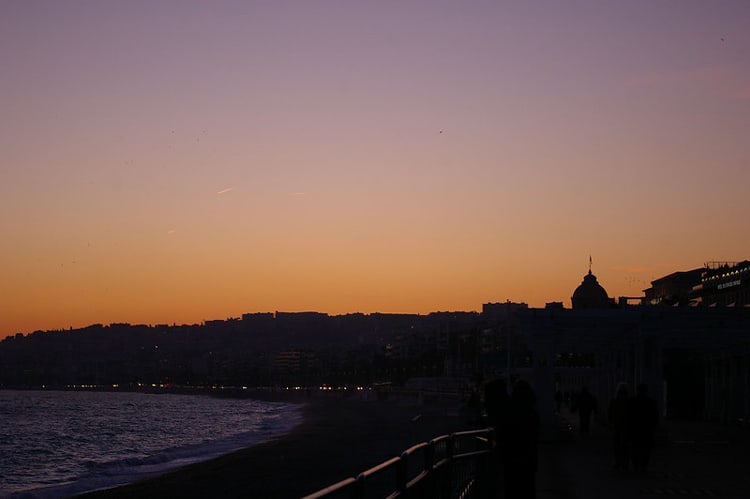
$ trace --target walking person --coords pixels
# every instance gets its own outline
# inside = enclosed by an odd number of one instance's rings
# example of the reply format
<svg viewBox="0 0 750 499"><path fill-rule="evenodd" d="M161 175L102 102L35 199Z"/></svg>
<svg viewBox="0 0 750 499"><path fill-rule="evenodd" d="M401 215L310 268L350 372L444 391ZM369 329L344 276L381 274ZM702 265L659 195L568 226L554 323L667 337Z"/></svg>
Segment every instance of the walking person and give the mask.
<svg viewBox="0 0 750 499"><path fill-rule="evenodd" d="M495 379L485 384L484 391L485 410L487 417L487 425L493 428L495 432L495 446L492 456L491 472L487 474L490 478L488 485L489 496L493 497L497 496L505 479L504 472L506 464L508 416L510 405L510 398L507 391L505 379Z"/></svg>
<svg viewBox="0 0 750 499"><path fill-rule="evenodd" d="M536 406L536 395L530 384L520 378L514 385L510 401L507 425L507 452L505 458L505 496L509 499L534 499L536 495L536 473L538 469L538 454L537 445L540 422Z"/></svg>
<svg viewBox="0 0 750 499"><path fill-rule="evenodd" d="M596 411L596 400L590 393L585 385L578 396L576 405L579 413L579 427L581 435L586 436L589 434L591 417L592 413Z"/></svg>
<svg viewBox="0 0 750 499"><path fill-rule="evenodd" d="M630 458L630 403L628 386L624 383L620 383L617 388L616 395L610 404L608 414L608 419L613 431L613 447L615 462L614 469L628 469Z"/></svg>
<svg viewBox="0 0 750 499"><path fill-rule="evenodd" d="M639 384L637 387L637 394L631 401L629 414L631 427L631 438L632 458L634 469L641 472L646 472L649 464L655 440L655 434L658 423L658 411L656 402L648 396L647 384Z"/></svg>

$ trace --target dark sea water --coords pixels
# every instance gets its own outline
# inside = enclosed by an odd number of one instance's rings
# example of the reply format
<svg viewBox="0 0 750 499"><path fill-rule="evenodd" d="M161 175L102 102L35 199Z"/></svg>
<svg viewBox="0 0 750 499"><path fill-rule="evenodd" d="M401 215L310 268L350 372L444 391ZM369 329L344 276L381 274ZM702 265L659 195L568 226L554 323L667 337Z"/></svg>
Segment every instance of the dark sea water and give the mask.
<svg viewBox="0 0 750 499"><path fill-rule="evenodd" d="M149 475L204 460L257 444L288 431L301 422L301 405L275 402L262 402L244 398L218 398L195 395L54 391L0 391L0 498L13 497L43 498L64 497L84 492L131 482Z"/></svg>

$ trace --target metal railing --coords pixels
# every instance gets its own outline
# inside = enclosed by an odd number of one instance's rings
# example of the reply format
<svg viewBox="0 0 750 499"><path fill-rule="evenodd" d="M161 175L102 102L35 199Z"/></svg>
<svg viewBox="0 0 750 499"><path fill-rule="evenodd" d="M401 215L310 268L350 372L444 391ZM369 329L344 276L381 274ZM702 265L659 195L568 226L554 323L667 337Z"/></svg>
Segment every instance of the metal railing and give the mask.
<svg viewBox="0 0 750 499"><path fill-rule="evenodd" d="M400 456L389 459L361 473L355 478L348 478L307 496L302 499L359 499L382 498L390 499L405 498L466 499L485 496L494 474L490 472L492 454L496 444L494 430L490 428L477 430L463 431L437 437L429 441L417 444L402 452Z"/></svg>

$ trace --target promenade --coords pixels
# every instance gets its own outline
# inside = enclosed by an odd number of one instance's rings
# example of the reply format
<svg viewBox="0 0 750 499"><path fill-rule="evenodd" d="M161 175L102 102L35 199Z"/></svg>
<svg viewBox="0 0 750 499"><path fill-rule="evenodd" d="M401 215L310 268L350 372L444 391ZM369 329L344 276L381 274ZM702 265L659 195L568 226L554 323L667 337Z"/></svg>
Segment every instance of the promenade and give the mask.
<svg viewBox="0 0 750 499"><path fill-rule="evenodd" d="M576 414L563 414L575 427L575 437L572 441L540 442L540 467L537 479L537 499L619 499L673 497L747 499L750 495L750 429L706 422L663 421L648 473L614 470L609 429L594 422L589 436L583 437L578 433Z"/></svg>
<svg viewBox="0 0 750 499"><path fill-rule="evenodd" d="M357 474L398 454L413 444L443 434L465 429L465 421L455 406L450 404L422 405L315 398L306 401L306 419L302 425L283 437L209 461L195 464L142 482L86 494L89 499L148 498L176 497L201 499L207 497L240 498L250 497L288 499L305 495ZM540 468L537 477L537 499L715 498L746 499L750 494L750 429L709 423L667 421L662 423L659 441L654 451L649 473L641 474L631 471L614 470L609 430L593 421L591 434L584 438L579 435L577 428L566 438L543 438L539 445ZM565 412L562 416L576 426L576 415ZM498 499L503 499L501 483L497 483Z"/></svg>

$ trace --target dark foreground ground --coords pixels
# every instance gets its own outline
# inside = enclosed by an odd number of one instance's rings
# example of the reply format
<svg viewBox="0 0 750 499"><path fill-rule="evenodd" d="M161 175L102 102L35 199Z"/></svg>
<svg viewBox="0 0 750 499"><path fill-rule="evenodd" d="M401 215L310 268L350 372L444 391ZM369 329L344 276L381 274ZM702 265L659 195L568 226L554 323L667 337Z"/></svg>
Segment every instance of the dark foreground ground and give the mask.
<svg viewBox="0 0 750 499"><path fill-rule="evenodd" d="M700 499L716 498L729 499L750 499L750 427L733 424L698 421L661 421L658 442L654 449L650 467L646 473L614 469L611 434L606 425L594 421L590 435L582 437L576 428L572 440L540 442L540 468L537 477L537 499L623 499L640 498L651 499L677 497ZM564 416L577 427L577 415L565 411Z"/></svg>
<svg viewBox="0 0 750 499"><path fill-rule="evenodd" d="M399 454L413 444L429 440L433 437L466 428L460 415L458 403L437 402L418 405L411 401L365 401L332 397L300 398L305 404L305 421L290 433L275 440L202 463L198 463L163 475L133 484L78 496L90 499L143 498L179 497L184 498L292 498L304 496L346 478L354 476L371 467Z"/></svg>
<svg viewBox="0 0 750 499"><path fill-rule="evenodd" d="M469 427L457 403L428 403L423 405L394 401L361 401L337 398L304 398L306 421L287 435L267 443L131 485L90 494L85 498L235 498L296 498L309 494L345 478L353 476L400 453L413 444ZM595 422L590 435L582 438L575 427L572 433L545 439L539 443L539 471L536 476L537 499L615 499L679 497L745 499L750 498L750 427L702 422L663 421L649 472L643 473L613 469L612 463L611 436L606 426ZM492 497L502 498L502 473L498 473ZM576 415L564 412L561 417L576 425Z"/></svg>

